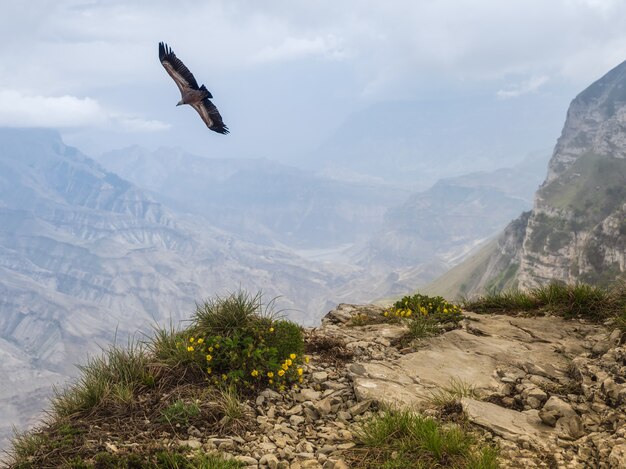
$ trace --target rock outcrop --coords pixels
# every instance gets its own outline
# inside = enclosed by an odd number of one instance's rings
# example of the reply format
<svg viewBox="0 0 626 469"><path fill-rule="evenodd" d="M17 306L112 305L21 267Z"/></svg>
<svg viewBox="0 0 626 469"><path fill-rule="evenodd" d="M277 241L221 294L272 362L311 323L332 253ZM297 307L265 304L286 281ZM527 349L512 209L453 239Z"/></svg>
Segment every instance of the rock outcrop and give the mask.
<svg viewBox="0 0 626 469"><path fill-rule="evenodd" d="M480 441L500 447L499 467L585 468L616 469L626 465L626 334L610 326L552 317L533 317L498 315L478 315L466 311L461 327L430 338L408 340L404 324L385 322L380 306L342 304L326 315L319 327L306 330L308 362L300 386L281 393L268 389L240 404L239 417L217 433L206 419L164 426L148 419L149 411L134 421L131 433L121 421L100 419L88 438L89 450L106 455L128 455L141 448L158 446L172 450L180 448L222 453L226 459L240 460L247 469L347 469L358 452L360 423L373 417L386 405L412 410L446 421L446 426L461 422ZM150 399L167 401L181 392L171 390ZM84 433L90 425L88 416L80 426Z"/></svg>
<svg viewBox="0 0 626 469"><path fill-rule="evenodd" d="M507 286L532 287L556 280L570 283L578 281L595 284L606 284L623 275L626 270L626 61L583 90L571 103L565 124L550 161L547 178L537 192L532 211L513 221L493 246L487 247L489 254L475 256L481 260L471 271L462 274L465 280L456 286L456 290L464 294L477 292L485 288L500 289ZM465 291L461 291L460 284L465 284ZM463 266L458 266L457 272L463 271ZM500 266L495 272L493 265Z"/></svg>
<svg viewBox="0 0 626 469"><path fill-rule="evenodd" d="M350 328L350 315L381 314L370 307L341 305L323 320L319 332L345 341L347 348L355 352L355 358L347 367L357 401L383 403L416 409L436 415L435 404L442 392L460 401L466 419L489 432L486 438L495 440L502 449L503 467L624 467L626 435L626 337L618 329L554 317L533 317L467 314L463 327L420 342L415 350L386 347L401 340L404 333L401 327L381 324Z"/></svg>

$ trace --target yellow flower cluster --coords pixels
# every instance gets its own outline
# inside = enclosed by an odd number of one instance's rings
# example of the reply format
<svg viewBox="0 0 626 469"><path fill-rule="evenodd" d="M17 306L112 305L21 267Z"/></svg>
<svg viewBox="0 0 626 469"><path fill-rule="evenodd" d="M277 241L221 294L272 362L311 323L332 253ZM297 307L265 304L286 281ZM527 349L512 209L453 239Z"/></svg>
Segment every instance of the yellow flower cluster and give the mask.
<svg viewBox="0 0 626 469"><path fill-rule="evenodd" d="M255 360L263 358L264 349L255 350L255 343L248 343L246 349L240 351L255 361L250 362L251 367L247 368L246 364L241 364L243 371L249 377L243 379L246 385L252 390L255 386L250 378L261 380L280 389L292 384L297 378L299 382L303 382L304 369L297 366L300 360L304 359L308 364L309 357L298 357L297 353L292 353L279 364L277 368L269 370ZM214 337L188 337L187 342L177 344L188 350L195 360L201 360L204 364L207 375L211 375L209 381L217 384L221 381L227 381L231 378L235 383L239 380L238 376L239 370L228 371L223 369L224 364L219 342L223 340L220 336ZM226 338L222 344L228 353L232 345ZM268 332L274 332L274 327L268 327ZM263 347L262 340L260 346Z"/></svg>
<svg viewBox="0 0 626 469"><path fill-rule="evenodd" d="M289 358L285 359L276 373L269 371L266 374L269 379L269 384L273 384L273 379L276 375L281 378L285 376L285 375L294 364L294 362L297 358L297 354L293 353L289 355ZM304 371L303 368L297 368L296 370L300 384L303 380L302 376ZM305 357L305 361L309 362L308 361L308 357ZM256 377L256 374L252 375ZM283 387L285 386L281 385Z"/></svg>
<svg viewBox="0 0 626 469"><path fill-rule="evenodd" d="M411 298L406 297L396 303L388 310L384 311L383 316L386 317L394 316L400 318L409 318L413 315L420 315L425 317L431 315L444 314L461 315L461 307L450 303L439 297L432 299L428 297L418 294Z"/></svg>
<svg viewBox="0 0 626 469"><path fill-rule="evenodd" d="M400 317L404 318L404 317L408 318L412 315L412 311L411 310L407 308L408 309L398 309L400 310L393 309L390 311L385 311L382 316L388 317L392 315L393 316Z"/></svg>

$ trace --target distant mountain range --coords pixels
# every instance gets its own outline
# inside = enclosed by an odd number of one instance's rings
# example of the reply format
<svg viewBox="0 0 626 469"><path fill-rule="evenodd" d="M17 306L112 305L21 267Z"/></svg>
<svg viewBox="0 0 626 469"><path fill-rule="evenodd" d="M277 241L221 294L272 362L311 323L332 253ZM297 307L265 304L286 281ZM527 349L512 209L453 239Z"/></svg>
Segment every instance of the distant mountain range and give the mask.
<svg viewBox="0 0 626 469"><path fill-rule="evenodd" d="M152 152L137 146L101 155L98 159L104 166L150 192L156 199L206 220L212 225L233 232L255 243L286 246L310 256L317 256L333 263L346 263L360 271L354 280L345 278L340 290L354 293L369 289L371 297L402 294L433 279L453 266L481 242L497 233L516 214L531 207L533 195L545 171L549 152L536 152L513 167L473 173L441 180L421 191L410 193L385 183L345 180L339 175L324 177L266 160L209 159L187 153L179 149L163 148ZM367 285L365 278L380 286Z"/></svg>
<svg viewBox="0 0 626 469"><path fill-rule="evenodd" d="M331 288L347 274L345 268L335 273L331 267L310 262L285 249L250 243L237 236L168 209L135 185L104 169L97 162L64 145L56 131L0 129L0 351L2 355L0 391L3 431L7 431L13 417L31 415L40 408L42 395L49 395L51 382L61 381L75 373L74 364L115 339L123 341L138 331L150 331L151 325L187 318L197 300L241 288L255 292L261 289L268 299L280 295L279 307L290 309L289 315L303 324L314 322L332 303Z"/></svg>
<svg viewBox="0 0 626 469"><path fill-rule="evenodd" d="M549 164L547 177L535 196L533 208L512 222L496 240L439 279L430 286L431 291L466 294L474 294L488 289L499 290L511 287L528 288L556 280L570 283L579 281L603 285L625 276L626 268L626 61L583 90L571 103L563 129Z"/></svg>
<svg viewBox="0 0 626 469"><path fill-rule="evenodd" d="M408 195L408 191L396 188L389 184L343 181L321 176L264 159L226 159L204 158L173 148L163 148L152 152L139 147L132 147L103 154L98 158L103 166L156 195L159 199L180 210L201 216L212 224L255 242L273 245L284 244L297 249L316 249L363 241L379 228L385 212L388 208L401 202Z"/></svg>
<svg viewBox="0 0 626 469"><path fill-rule="evenodd" d="M299 323L312 324L340 301L359 302L408 293L461 260L477 242L496 233L510 217L509 211L530 208L530 196L541 174L542 158L528 160L527 166L446 179L413 194L392 184L328 177L264 160L205 159L177 149L163 149L152 152L135 147L101 155L99 163L64 144L57 132L32 129L0 129L0 373L7 378L0 383L0 440L8 434L11 423L26 423L43 405L42 400L51 393L50 383L61 383L76 372L73 365L115 340L125 341L138 331L149 331L152 324L186 319L198 300L242 287L254 292L261 290L268 299L279 295L279 307Z"/></svg>

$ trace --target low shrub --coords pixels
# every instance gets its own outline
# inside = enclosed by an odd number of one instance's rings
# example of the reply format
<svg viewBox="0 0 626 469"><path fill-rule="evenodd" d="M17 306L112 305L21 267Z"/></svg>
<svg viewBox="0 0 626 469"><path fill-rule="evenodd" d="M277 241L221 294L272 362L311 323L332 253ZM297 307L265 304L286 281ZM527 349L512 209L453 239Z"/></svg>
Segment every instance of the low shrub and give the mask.
<svg viewBox="0 0 626 469"><path fill-rule="evenodd" d="M405 322L409 329L409 337L416 339L426 337L437 334L447 328L452 327L456 327L462 318L461 307L448 302L441 296L431 297L420 293L410 296L406 296L394 303L388 310L384 311L383 316L390 321L399 320Z"/></svg>
<svg viewBox="0 0 626 469"><path fill-rule="evenodd" d="M272 311L263 308L260 295L251 296L243 292L239 292L226 297L209 301L198 307L190 328L185 334L177 336L180 340L176 343L176 357L185 352L188 359L202 368L210 382L217 384L222 383L234 386L241 391L252 390L268 386L281 389L302 381L304 352L304 340L302 330L298 325L290 321L276 318Z"/></svg>

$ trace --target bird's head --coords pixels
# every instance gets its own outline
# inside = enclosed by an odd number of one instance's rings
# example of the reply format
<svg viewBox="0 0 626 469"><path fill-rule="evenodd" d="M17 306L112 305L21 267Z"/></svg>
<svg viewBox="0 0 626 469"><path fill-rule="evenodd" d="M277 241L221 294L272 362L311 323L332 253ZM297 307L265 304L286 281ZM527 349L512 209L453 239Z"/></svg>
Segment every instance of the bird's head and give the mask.
<svg viewBox="0 0 626 469"><path fill-rule="evenodd" d="M178 106L185 104L184 100L182 99L175 105Z"/></svg>

